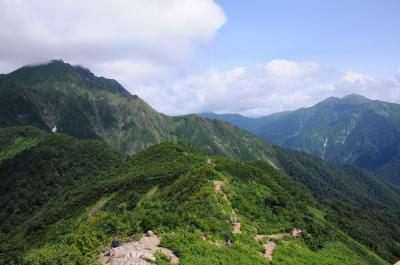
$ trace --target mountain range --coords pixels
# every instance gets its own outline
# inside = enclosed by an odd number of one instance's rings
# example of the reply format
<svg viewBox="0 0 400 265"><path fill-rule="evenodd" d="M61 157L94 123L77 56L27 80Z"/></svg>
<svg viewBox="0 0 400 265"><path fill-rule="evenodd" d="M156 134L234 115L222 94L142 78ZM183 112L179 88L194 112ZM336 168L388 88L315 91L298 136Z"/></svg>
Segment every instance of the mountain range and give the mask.
<svg viewBox="0 0 400 265"><path fill-rule="evenodd" d="M116 81L96 76L87 69L57 60L43 65L27 66L0 77L0 178L0 237L3 243L0 247L0 264L97 264L101 250L113 236L118 236L123 243L135 241L144 232L151 230L162 238L161 245L173 251L179 258L181 264L268 264L269 260L261 255L264 245L275 244L272 264L388 264L400 259L400 197L398 188L365 171L346 165L335 165L304 153L281 148L230 124L193 115L170 117L157 112L137 96L131 95ZM267 235L286 234L295 228L302 229L303 236L267 240ZM157 254L156 264L169 264L168 259ZM224 241L233 240L233 247L226 246Z"/></svg>
<svg viewBox="0 0 400 265"><path fill-rule="evenodd" d="M131 154L160 142L170 140L177 140L194 145L199 149L210 154L229 156L233 158L248 159L266 159L273 146L230 125L191 115L176 117L167 116L157 112L136 95L131 95L118 83L114 80L94 76L90 71L78 66L72 66L61 61L52 61L51 63L37 66L29 66L23 67L3 77L0 81L0 127L9 126L31 125L49 131L53 130L83 139L101 139L119 151Z"/></svg>
<svg viewBox="0 0 400 265"><path fill-rule="evenodd" d="M255 134L277 145L288 148L309 153L327 161L353 165L376 173L389 183L400 185L400 104L371 100L359 95L352 94L341 98L331 97L311 107L274 114L258 118L249 118L236 114L223 114L205 113L201 116L228 122Z"/></svg>

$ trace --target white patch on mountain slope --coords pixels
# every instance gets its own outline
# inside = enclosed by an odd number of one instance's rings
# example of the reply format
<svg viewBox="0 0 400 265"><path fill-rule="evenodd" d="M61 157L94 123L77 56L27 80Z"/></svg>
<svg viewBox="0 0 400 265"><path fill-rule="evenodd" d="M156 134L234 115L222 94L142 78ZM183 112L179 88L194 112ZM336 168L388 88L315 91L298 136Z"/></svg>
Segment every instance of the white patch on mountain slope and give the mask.
<svg viewBox="0 0 400 265"><path fill-rule="evenodd" d="M326 138L324 144L323 143L323 148L322 159L325 160L326 148L328 142L328 138Z"/></svg>
<svg viewBox="0 0 400 265"><path fill-rule="evenodd" d="M350 123L348 127L348 128L343 130L343 135L341 139L341 145L344 145L353 129L355 128L356 124L356 120L354 119L350 119Z"/></svg>
<svg viewBox="0 0 400 265"><path fill-rule="evenodd" d="M56 125L50 130L54 133L58 132L57 131L57 126Z"/></svg>

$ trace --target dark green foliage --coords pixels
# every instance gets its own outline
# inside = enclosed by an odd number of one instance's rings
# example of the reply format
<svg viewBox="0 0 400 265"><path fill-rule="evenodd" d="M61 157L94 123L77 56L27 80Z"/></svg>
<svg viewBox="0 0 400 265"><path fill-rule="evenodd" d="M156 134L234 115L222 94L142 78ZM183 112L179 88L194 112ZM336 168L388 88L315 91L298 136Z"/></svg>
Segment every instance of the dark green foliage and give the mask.
<svg viewBox="0 0 400 265"><path fill-rule="evenodd" d="M106 169L120 160L124 156L118 155L109 148L97 142L80 142L70 137L62 135L47 135L43 141L39 143L34 147L16 155L13 159L4 161L0 166L0 177L1 181L0 192L2 195L0 202L0 206L2 210L1 222L2 232L11 232L15 226L23 223L27 220L44 205L53 199L60 196L69 188L84 184L92 181L94 177L102 173ZM27 228L31 230L40 228L33 225Z"/></svg>
<svg viewBox="0 0 400 265"><path fill-rule="evenodd" d="M0 161L11 158L19 153L36 145L40 141L44 138L45 134L42 130L36 129L32 127L14 127L5 129L0 128Z"/></svg>
<svg viewBox="0 0 400 265"><path fill-rule="evenodd" d="M400 217L400 196L397 189L386 185L382 180L375 176L349 166L333 165L328 165L321 160L320 162L309 155L302 153L296 153L280 149L276 154L283 168L291 177L307 186L323 202L333 210L326 218L338 224L341 229L349 234L354 238L362 242L381 255L391 260L397 259L396 248L400 233L400 224L398 221Z"/></svg>
<svg viewBox="0 0 400 265"><path fill-rule="evenodd" d="M3 127L25 125L29 125L44 129L48 128L47 127L40 115L34 104L27 98L25 92L15 87L15 85L10 85L7 90L1 91L0 104L0 126Z"/></svg>

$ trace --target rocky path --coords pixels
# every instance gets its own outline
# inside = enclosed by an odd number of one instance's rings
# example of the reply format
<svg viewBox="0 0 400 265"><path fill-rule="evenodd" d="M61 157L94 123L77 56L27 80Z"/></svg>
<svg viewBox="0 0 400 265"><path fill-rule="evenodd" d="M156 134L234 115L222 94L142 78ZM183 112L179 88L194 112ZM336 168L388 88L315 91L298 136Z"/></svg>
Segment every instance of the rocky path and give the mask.
<svg viewBox="0 0 400 265"><path fill-rule="evenodd" d="M266 235L257 235L253 238L257 241L259 241L265 238L272 239L281 239L287 237L291 236L290 235L289 233L276 233L278 234Z"/></svg>
<svg viewBox="0 0 400 265"><path fill-rule="evenodd" d="M262 240L265 239L281 239L289 237L300 237L304 234L303 233L302 231L296 228L295 228L290 232L292 233L280 233L268 235L261 235L257 234L254 238L257 242ZM270 261L272 261L272 254L277 244L273 241L268 240L264 245L263 243L263 250L261 254L265 257Z"/></svg>
<svg viewBox="0 0 400 265"><path fill-rule="evenodd" d="M223 192L221 190L221 189L224 183L225 182L218 180L216 180L212 183L214 183L215 191L217 193Z"/></svg>
<svg viewBox="0 0 400 265"><path fill-rule="evenodd" d="M272 254L276 246L276 243L272 241L269 241L263 245L264 247L262 255L268 259L270 261L272 261Z"/></svg>
<svg viewBox="0 0 400 265"><path fill-rule="evenodd" d="M137 241L134 241L124 244L117 248L113 248L113 253L110 258L104 256L104 254L101 255L100 260L102 265L150 265L154 263L150 263L156 260L155 255L156 252L160 252L164 254L170 258L170 263L173 265L179 265L179 258L175 256L171 250L165 248L159 247L160 240L157 236L150 232L149 234L143 235L141 239Z"/></svg>
<svg viewBox="0 0 400 265"><path fill-rule="evenodd" d="M231 217L231 221L233 229L233 233L236 234L240 234L241 232L241 226L240 222L237 221L237 217L236 213L232 208Z"/></svg>
<svg viewBox="0 0 400 265"><path fill-rule="evenodd" d="M276 243L273 241L268 241L264 244L263 245L263 250L261 254L262 255L270 261L272 261L272 254L276 246ZM256 235L254 238L257 242L262 240L265 238L283 238L282 234L275 234L271 235Z"/></svg>

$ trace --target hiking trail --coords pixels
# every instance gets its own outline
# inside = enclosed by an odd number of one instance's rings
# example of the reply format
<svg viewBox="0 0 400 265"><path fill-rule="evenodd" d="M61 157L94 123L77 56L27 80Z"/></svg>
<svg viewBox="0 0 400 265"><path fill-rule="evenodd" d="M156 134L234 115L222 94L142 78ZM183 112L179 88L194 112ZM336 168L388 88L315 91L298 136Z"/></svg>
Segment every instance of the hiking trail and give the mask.
<svg viewBox="0 0 400 265"><path fill-rule="evenodd" d="M237 221L237 215L234 209L231 210L231 215L230 219L232 227L233 233L236 234L240 234L241 232L241 223ZM222 194L225 201L229 204L231 204L227 196L222 190L223 184L224 186L224 181L219 180L215 180L213 181L214 185L214 189L216 193L220 193Z"/></svg>
<svg viewBox="0 0 400 265"><path fill-rule="evenodd" d="M304 234L303 233L300 229L294 228L293 228L291 232L292 233L280 233L268 235L263 235L257 234L254 238L256 242L261 241L265 239L272 239L279 240L285 238L291 237L292 238L296 237L300 237ZM276 243L274 241L268 240L263 245L263 250L260 254L265 257L270 261L272 261L272 256L273 252L276 247Z"/></svg>

